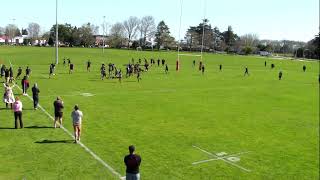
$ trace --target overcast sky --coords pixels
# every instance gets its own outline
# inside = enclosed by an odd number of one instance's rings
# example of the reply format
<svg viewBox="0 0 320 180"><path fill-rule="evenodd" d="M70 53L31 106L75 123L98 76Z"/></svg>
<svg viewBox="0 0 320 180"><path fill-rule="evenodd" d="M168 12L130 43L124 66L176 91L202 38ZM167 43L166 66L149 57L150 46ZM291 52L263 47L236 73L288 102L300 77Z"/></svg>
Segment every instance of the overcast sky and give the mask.
<svg viewBox="0 0 320 180"><path fill-rule="evenodd" d="M248 33L254 33L258 35L260 39L289 40L309 41L319 32L319 0L215 0L182 0L182 25L180 37L183 38L187 29L191 25L196 25L200 23L204 16L208 19L213 27L217 26L221 31L225 31L230 24L238 35L242 35ZM180 4L181 0L58 0L59 4L58 19L59 23L69 23L78 26L88 22L101 26L103 20L103 16L106 16L106 21L110 24L123 21L130 16L134 16L141 17L147 15L151 15L156 19L156 23L163 20L167 23L173 36L178 39L179 35ZM20 28L26 28L29 22L35 22L40 24L42 32L48 31L55 22L55 0L11 0L1 2L1 9L0 26L4 27L9 23L14 23Z"/></svg>

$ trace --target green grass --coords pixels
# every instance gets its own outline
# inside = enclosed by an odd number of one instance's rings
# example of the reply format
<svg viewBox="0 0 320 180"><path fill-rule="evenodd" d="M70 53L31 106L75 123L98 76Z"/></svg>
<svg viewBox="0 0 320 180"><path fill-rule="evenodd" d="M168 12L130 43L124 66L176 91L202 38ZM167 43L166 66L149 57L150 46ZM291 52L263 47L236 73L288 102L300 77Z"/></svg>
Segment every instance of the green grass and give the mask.
<svg viewBox="0 0 320 180"><path fill-rule="evenodd" d="M22 48L0 47L0 61L8 65L10 59L15 68L30 66L32 70L31 83L37 82L40 88L40 103L48 112L53 114L53 102L57 96L61 96L65 104L64 126L72 132L70 114L74 105L78 103L84 114L82 142L122 175L126 174L123 159L127 152L128 145L135 144L138 154L142 155L141 174L142 179L303 179L319 179L319 87L318 80L319 62L301 62L286 60L277 60L246 56L234 56L205 54L206 72L204 76L192 66L193 57L182 57L181 62L181 72L175 72L176 52L141 52L121 50L106 50L104 55L100 49L60 49L60 63L64 57L70 57L75 66L75 73L69 76L67 68L58 65L54 79L48 79L49 64L54 60L54 48ZM13 113L5 109L0 109L0 179L118 179L78 145L71 143L36 143L44 140L59 141L72 139L60 129L44 128L5 129L14 127ZM163 67L151 67L150 72L142 74L142 81L138 84L135 77L124 79L121 84L116 80L99 80L99 69L102 62L107 63L112 62L126 70L123 65L133 58L165 58L169 65L170 73L166 75ZM191 146L198 146L212 153L225 152L229 154L248 151L237 164L251 170L249 173L222 161L214 161L193 166L193 162L207 159L211 157ZM27 97L21 97L25 108L23 115L25 126L52 127L53 122L42 112L32 110L32 103ZM92 72L86 73L85 63L89 57L93 63ZM243 77L244 65L249 67L250 77ZM283 70L283 80L278 80L278 71ZM83 97L80 93L93 93L93 97ZM223 64L223 72L218 71L218 64ZM302 72L303 63L307 65L307 72ZM271 62L277 66L274 70L270 69ZM268 66L264 67L264 60L267 60ZM21 94L16 87L13 92Z"/></svg>

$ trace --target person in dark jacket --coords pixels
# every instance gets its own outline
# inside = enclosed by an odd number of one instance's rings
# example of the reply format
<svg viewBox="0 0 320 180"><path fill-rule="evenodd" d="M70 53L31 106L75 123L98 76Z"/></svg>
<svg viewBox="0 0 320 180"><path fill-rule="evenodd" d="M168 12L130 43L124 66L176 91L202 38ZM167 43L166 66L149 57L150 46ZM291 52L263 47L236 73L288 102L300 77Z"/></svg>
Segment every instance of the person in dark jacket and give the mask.
<svg viewBox="0 0 320 180"><path fill-rule="evenodd" d="M32 88L32 92L33 96L32 95L33 99L34 109L36 110L38 107L39 99L39 95L40 91L37 85L37 84L36 82Z"/></svg>
<svg viewBox="0 0 320 180"><path fill-rule="evenodd" d="M125 156L124 161L124 162L126 166L126 180L140 180L139 165L140 167L141 161L141 157L137 154L134 153L135 149L136 148L132 145L130 146L129 147L129 155Z"/></svg>

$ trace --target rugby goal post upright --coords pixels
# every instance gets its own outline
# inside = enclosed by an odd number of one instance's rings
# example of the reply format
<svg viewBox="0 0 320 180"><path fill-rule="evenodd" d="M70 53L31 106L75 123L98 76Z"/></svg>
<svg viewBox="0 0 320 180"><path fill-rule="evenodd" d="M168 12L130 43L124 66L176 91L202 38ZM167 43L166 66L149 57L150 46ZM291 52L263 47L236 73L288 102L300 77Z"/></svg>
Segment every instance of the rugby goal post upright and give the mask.
<svg viewBox="0 0 320 180"><path fill-rule="evenodd" d="M55 49L56 47L55 52L56 58L55 56L56 62L57 65L59 63L58 52L58 44L59 46L58 37L58 0L56 0L56 38L55 42L56 40L55 45Z"/></svg>
<svg viewBox="0 0 320 180"><path fill-rule="evenodd" d="M181 33L182 16L182 12L183 0L180 0L180 19L179 30L179 34L178 49L178 56L176 62L176 71L179 71L180 67L180 54L181 42L180 38L182 37L180 35Z"/></svg>

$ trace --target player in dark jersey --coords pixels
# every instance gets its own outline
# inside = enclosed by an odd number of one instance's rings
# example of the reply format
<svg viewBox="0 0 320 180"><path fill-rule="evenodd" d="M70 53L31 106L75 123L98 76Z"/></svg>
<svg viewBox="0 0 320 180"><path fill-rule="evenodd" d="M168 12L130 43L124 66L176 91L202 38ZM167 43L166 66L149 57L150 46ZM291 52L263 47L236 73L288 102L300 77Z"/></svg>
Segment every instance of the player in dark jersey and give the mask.
<svg viewBox="0 0 320 180"><path fill-rule="evenodd" d="M245 70L244 76L248 75L249 77L248 67L246 65Z"/></svg>
<svg viewBox="0 0 320 180"><path fill-rule="evenodd" d="M283 75L282 71L280 71L279 74L279 80L281 80Z"/></svg>
<svg viewBox="0 0 320 180"><path fill-rule="evenodd" d="M91 65L91 61L89 59L87 62L87 72L90 72Z"/></svg>
<svg viewBox="0 0 320 180"><path fill-rule="evenodd" d="M20 67L18 68L18 72L16 78L17 79L18 79L22 73L22 68Z"/></svg>
<svg viewBox="0 0 320 180"><path fill-rule="evenodd" d="M69 68L69 74L72 74L74 69L74 64L72 63L70 63Z"/></svg>

